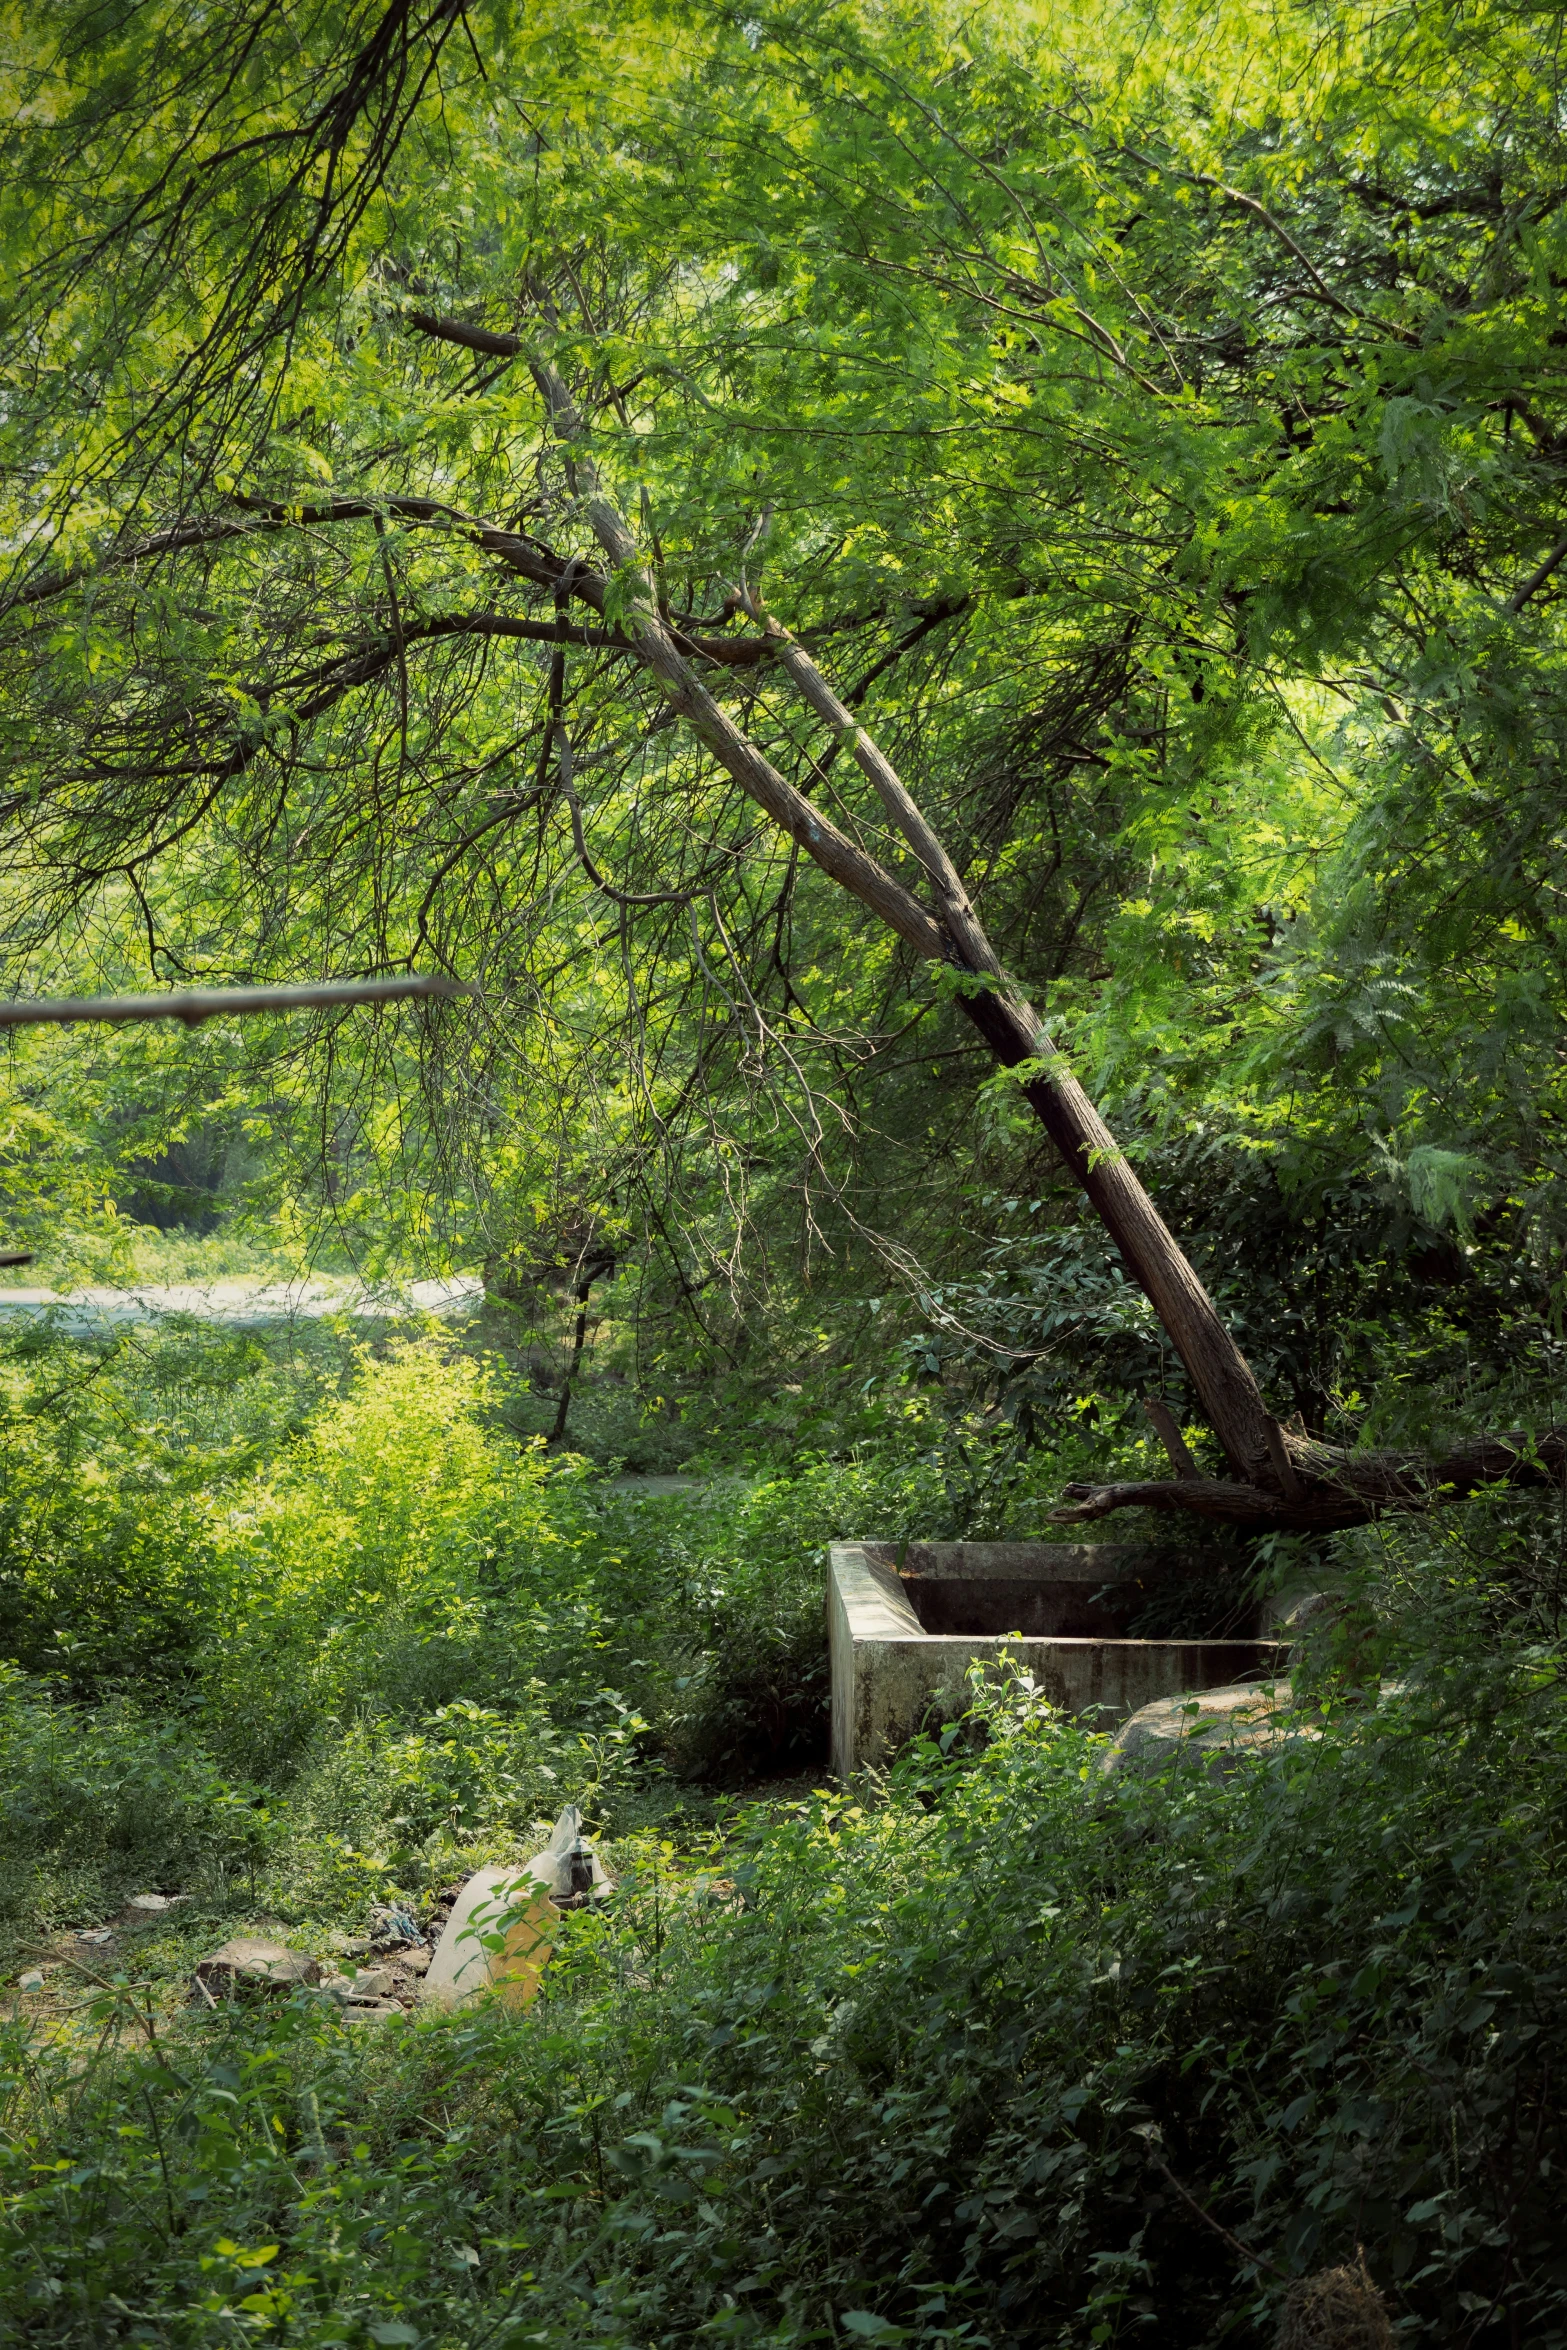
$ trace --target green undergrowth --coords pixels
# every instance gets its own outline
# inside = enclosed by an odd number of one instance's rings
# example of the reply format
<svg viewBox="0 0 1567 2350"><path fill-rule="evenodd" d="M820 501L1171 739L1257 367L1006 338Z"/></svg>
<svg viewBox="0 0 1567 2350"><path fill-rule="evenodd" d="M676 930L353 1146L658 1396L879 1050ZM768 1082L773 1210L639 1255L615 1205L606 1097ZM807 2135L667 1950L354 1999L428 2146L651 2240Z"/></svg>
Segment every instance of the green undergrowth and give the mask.
<svg viewBox="0 0 1567 2350"><path fill-rule="evenodd" d="M482 2011L388 2036L343 2029L311 1998L210 2019L160 2011L154 1990L84 1986L56 2035L9 2039L10 2324L46 2343L527 2344L862 2341L1007 2344L1266 2340L1287 2277L1364 2246L1408 2341L1483 2340L1497 2311L1532 2345L1567 2340L1567 2268L1556 2224L1563 2125L1553 2085L1567 2056L1561 1938L1567 1743L1551 1662L1522 1651L1481 1671L1431 1666L1401 1700L1323 1699L1306 1740L1217 1784L1200 1767L1104 1780L1098 1739L1052 1713L1024 1681L982 1699L978 1718L910 1752L886 1787L736 1814L705 1849L643 1832L613 1848L623 1883L609 1914L575 1924L531 2016Z"/></svg>
<svg viewBox="0 0 1567 2350"><path fill-rule="evenodd" d="M57 1336L9 1360L0 1587L14 1662L0 1680L0 1910L11 1980L36 1965L44 1988L11 1995L5 2033L0 2336L57 2345L422 2344L438 2350L849 2340L1013 2346L1265 2341L1288 2277L1365 2248L1406 2341L1567 2343L1567 2268L1556 2229L1567 2040L1567 1728L1561 1706L1562 1539L1554 1504L1486 1496L1424 1529L1273 1550L1275 1579L1329 1579L1337 1598L1294 1671L1308 1734L1231 1774L1102 1775L1103 1743L1016 1677L859 1788L806 1794L824 1751L823 1549L829 1539L1035 1530L1027 1485L975 1503L975 1469L914 1402L896 1441L649 1495L509 1435L500 1375L440 1333L301 1358L186 1329L100 1355ZM567 1923L538 2008L351 2029L310 1995L210 2015L187 2002L192 1963L233 1932L268 1932L323 1955L391 1897L416 1908L483 1859L518 1860L566 1800L582 1802L621 1882L606 1912ZM123 1906L144 1891L183 1897L145 1924Z"/></svg>
<svg viewBox="0 0 1567 2350"><path fill-rule="evenodd" d="M973 1526L975 1472L917 1401L859 1454L731 1474L691 1491L646 1493L510 1433L505 1375L444 1332L391 1337L375 1350L330 1327L272 1341L178 1321L90 1340L44 1324L13 1336L1 1366L0 1653L14 1661L0 1696L0 1796L10 1826L0 1864L0 1923L21 1934L94 1924L139 1889L266 1897L281 1915L332 1909L349 1883L422 1886L584 1793L614 1826L702 1806L687 1792L822 1766L828 1721L822 1560L831 1538L951 1535ZM990 1504L999 1531L1016 1490Z"/></svg>

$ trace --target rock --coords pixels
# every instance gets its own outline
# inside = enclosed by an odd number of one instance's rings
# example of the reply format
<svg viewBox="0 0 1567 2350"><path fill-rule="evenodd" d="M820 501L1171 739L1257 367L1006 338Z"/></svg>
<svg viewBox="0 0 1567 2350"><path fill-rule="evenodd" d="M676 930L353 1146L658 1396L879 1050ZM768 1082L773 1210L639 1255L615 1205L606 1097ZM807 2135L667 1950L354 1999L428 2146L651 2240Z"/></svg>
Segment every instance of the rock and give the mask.
<svg viewBox="0 0 1567 2350"><path fill-rule="evenodd" d="M337 2002L345 2023L381 2023L388 2016L401 2016L407 2012L399 2001L386 1996L382 1989L366 1990L365 1986L372 1979L380 1984L384 1969L373 1968L366 1974L330 1974L321 1986L326 1995ZM390 1989L389 1973L384 1979Z"/></svg>
<svg viewBox="0 0 1567 2350"><path fill-rule="evenodd" d="M1290 1643L1300 1638L1308 1626L1336 1603L1314 1584L1298 1580L1284 1586L1263 1601L1259 1629L1264 1637Z"/></svg>
<svg viewBox="0 0 1567 2350"><path fill-rule="evenodd" d="M128 1905L132 1910L148 1914L161 1912L173 1906L183 1897L179 1896L166 1897L156 1893L146 1893L130 1897Z"/></svg>
<svg viewBox="0 0 1567 2350"><path fill-rule="evenodd" d="M360 1956L368 1952L370 1945L369 1938L362 1936L351 1936L340 1930L334 1930L328 1937L329 1946L333 1952L343 1956Z"/></svg>
<svg viewBox="0 0 1567 2350"><path fill-rule="evenodd" d="M432 1959L432 1951L423 1943L400 1954L398 1963L401 1973L422 1977L427 1973Z"/></svg>
<svg viewBox="0 0 1567 2350"><path fill-rule="evenodd" d="M358 2012L398 2004L393 1997L398 1985L391 1969L386 1968L362 1969L351 1975L333 1975L325 1978L318 1988L340 2004L350 2019Z"/></svg>
<svg viewBox="0 0 1567 2350"><path fill-rule="evenodd" d="M99 1929L79 1931L76 1938L79 1942L91 1945L102 1945L113 1939L113 1928L104 1927Z"/></svg>
<svg viewBox="0 0 1567 2350"><path fill-rule="evenodd" d="M1158 1770L1187 1757L1205 1762L1210 1775L1223 1776L1242 1754L1277 1751L1316 1737L1317 1729L1291 1711L1291 1684L1282 1680L1259 1684L1239 1684L1154 1702L1133 1713L1117 1732L1103 1758L1102 1771L1111 1774L1129 1767Z"/></svg>
<svg viewBox="0 0 1567 2350"><path fill-rule="evenodd" d="M358 1970L353 1979L352 1997L357 2002L381 2000L389 1996L394 1989L394 1975L388 1967Z"/></svg>
<svg viewBox="0 0 1567 2350"><path fill-rule="evenodd" d="M41 1990L44 1986L45 1978L42 1971L33 1969L21 1975L18 1982L18 1988L24 1992L33 1992Z"/></svg>
<svg viewBox="0 0 1567 2350"><path fill-rule="evenodd" d="M260 1939L241 1937L232 1939L199 1963L195 1971L197 1980L210 1991L249 1987L287 1988L299 1984L316 1985L322 1980L322 1970L317 1961L306 1953Z"/></svg>

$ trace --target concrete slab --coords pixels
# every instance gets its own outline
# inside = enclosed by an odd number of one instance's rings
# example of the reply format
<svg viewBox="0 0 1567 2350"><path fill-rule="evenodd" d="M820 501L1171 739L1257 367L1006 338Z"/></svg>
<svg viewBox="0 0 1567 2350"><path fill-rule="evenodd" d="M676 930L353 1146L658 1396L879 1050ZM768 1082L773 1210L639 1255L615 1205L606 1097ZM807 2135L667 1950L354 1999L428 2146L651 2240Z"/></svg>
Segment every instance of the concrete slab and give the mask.
<svg viewBox="0 0 1567 2350"><path fill-rule="evenodd" d="M1237 1682L1250 1673L1274 1669L1284 1653L1277 1642L1263 1639L1143 1640L1124 1637L1124 1626L1172 1562L1153 1546L1122 1544L843 1544L830 1549L828 1584L833 1769L841 1776L888 1757L917 1732L934 1707L951 1719L968 1705L968 1670L973 1661L995 1662L1005 1646L1060 1707L1109 1729L1158 1699Z"/></svg>

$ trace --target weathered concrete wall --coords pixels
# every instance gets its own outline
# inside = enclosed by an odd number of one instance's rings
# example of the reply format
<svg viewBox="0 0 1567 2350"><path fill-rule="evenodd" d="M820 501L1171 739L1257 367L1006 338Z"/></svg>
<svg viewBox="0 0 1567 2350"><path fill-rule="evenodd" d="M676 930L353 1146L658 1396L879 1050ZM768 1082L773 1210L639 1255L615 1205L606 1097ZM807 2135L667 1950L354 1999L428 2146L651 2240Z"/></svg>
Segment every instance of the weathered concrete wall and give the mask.
<svg viewBox="0 0 1567 2350"><path fill-rule="evenodd" d="M915 1545L840 1544L829 1553L828 1604L832 1684L832 1759L839 1776L887 1757L916 1732L934 1705L951 1718L967 1706L967 1670L974 1659L993 1662L1005 1646L1062 1708L1110 1728L1154 1700L1222 1685L1272 1665L1280 1651L1271 1640L1141 1640L1049 1633L1008 1640L1002 1631L930 1632L922 1626L909 1592L927 1577L974 1586L976 1605L989 1617L999 1603L982 1595L1016 1588L1032 1594L1035 1614L1048 1618L1053 1603L1074 1616L1098 1587L1125 1581L1134 1590L1157 1574L1159 1554L1146 1546L994 1544ZM960 1613L960 1593L944 1593L943 1609Z"/></svg>

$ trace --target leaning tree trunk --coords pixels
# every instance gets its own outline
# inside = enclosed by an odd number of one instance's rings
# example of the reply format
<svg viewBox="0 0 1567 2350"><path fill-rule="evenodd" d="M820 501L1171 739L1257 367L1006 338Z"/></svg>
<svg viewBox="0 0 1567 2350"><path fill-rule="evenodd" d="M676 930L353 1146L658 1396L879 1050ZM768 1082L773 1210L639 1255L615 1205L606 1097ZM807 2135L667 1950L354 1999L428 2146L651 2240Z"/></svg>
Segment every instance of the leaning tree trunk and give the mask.
<svg viewBox="0 0 1567 2350"><path fill-rule="evenodd" d="M1288 1496L1297 1484L1279 1430L1266 1408L1254 1375L1193 1268L1093 1104L1024 996L1010 984L949 855L882 752L831 689L802 647L752 600L752 610L777 646L781 664L804 699L849 748L928 876L951 953L980 983L959 996L964 1010L1004 1066L1022 1071L1022 1090L1110 1235L1129 1272L1150 1300L1188 1375L1236 1476L1249 1485L1275 1485Z"/></svg>
<svg viewBox="0 0 1567 2350"><path fill-rule="evenodd" d="M558 373L514 337L414 313L408 322L423 332L499 355L525 354L565 456L571 485L604 552L629 586L625 630L672 705L733 779L823 870L920 953L969 973L973 985L960 989L962 1007L1003 1065L1018 1070L1023 1091L1161 1322L1225 1453L1229 1479L1198 1476L1167 1412L1152 1415L1176 1469L1176 1479L1068 1489L1062 1519L1093 1519L1132 1506L1189 1512L1242 1525L1324 1530L1363 1522L1385 1508L1413 1508L1494 1482L1560 1481L1567 1469L1567 1439L1510 1433L1484 1438L1445 1458L1345 1452L1282 1429L1268 1410L1255 1377L1192 1265L1024 994L1009 979L983 930L954 864L891 765L790 634L749 595L741 596L797 691L854 756L923 869L935 903L931 911L778 772L703 685L677 632L663 615L634 534L601 483L580 417ZM562 568L560 591L601 597L604 583L574 564Z"/></svg>

